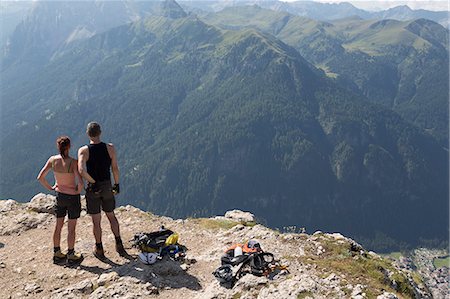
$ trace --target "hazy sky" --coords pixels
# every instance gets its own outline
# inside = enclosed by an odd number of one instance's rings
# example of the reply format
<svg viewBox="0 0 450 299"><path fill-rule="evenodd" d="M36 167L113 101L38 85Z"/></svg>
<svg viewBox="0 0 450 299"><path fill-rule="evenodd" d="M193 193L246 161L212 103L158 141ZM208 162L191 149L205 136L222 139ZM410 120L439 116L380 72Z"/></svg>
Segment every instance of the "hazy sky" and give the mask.
<svg viewBox="0 0 450 299"><path fill-rule="evenodd" d="M378 0L374 1L360 0L352 0L348 1L336 0L313 0L315 1L327 3L348 2L359 8L371 10L380 10L389 8L401 5L407 5L413 9L441 10L449 10L449 1L445 0L431 1L416 0L402 1L396 1L388 0L384 1ZM299 0L282 0L288 2L298 1Z"/></svg>

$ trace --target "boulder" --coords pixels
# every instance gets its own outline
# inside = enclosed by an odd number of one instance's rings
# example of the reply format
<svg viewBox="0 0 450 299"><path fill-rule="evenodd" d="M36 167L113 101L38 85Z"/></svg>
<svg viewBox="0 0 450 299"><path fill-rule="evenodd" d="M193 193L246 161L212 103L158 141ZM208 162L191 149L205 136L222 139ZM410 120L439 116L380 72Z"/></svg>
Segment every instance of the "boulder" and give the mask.
<svg viewBox="0 0 450 299"><path fill-rule="evenodd" d="M91 280L87 279L84 280L79 282L74 285L64 288L55 290L51 295L50 299L54 299L79 298L85 295L91 294L94 290L94 286Z"/></svg>
<svg viewBox="0 0 450 299"><path fill-rule="evenodd" d="M56 204L56 197L52 195L48 194L38 193L40 194L35 195L27 205L28 209L40 213L45 213L54 214L54 208Z"/></svg>
<svg viewBox="0 0 450 299"><path fill-rule="evenodd" d="M246 212L239 210L230 210L225 213L225 218L241 222L255 222L256 219L255 218L254 214L250 213L251 212Z"/></svg>
<svg viewBox="0 0 450 299"><path fill-rule="evenodd" d="M364 285L358 284L353 288L353 290L351 296L352 299L359 299L366 298L366 294L363 291L363 290L365 287Z"/></svg>
<svg viewBox="0 0 450 299"><path fill-rule="evenodd" d="M115 272L111 272L107 273L104 273L100 275L97 281L98 285L99 286L103 286L109 284L114 281L118 279L119 275Z"/></svg>
<svg viewBox="0 0 450 299"><path fill-rule="evenodd" d="M25 285L24 289L26 293L30 294L31 293L35 293L42 292L42 291L41 287L37 284L33 282L34 283L29 283Z"/></svg>
<svg viewBox="0 0 450 299"><path fill-rule="evenodd" d="M398 298L395 294L387 292L384 292L384 293L378 296L377 295L377 299L398 299Z"/></svg>
<svg viewBox="0 0 450 299"><path fill-rule="evenodd" d="M258 296L258 299L273 299L284 298L288 299L305 298L315 298L314 294L317 294L318 290L320 286L316 280L318 278L311 275L301 275L282 281L276 285L271 285L265 288L262 288Z"/></svg>
<svg viewBox="0 0 450 299"><path fill-rule="evenodd" d="M0 212L7 212L15 209L18 205L19 204L15 201L11 199L7 199L9 200L0 200Z"/></svg>
<svg viewBox="0 0 450 299"><path fill-rule="evenodd" d="M235 288L238 289L247 290L247 291L259 288L268 284L268 279L265 277L259 277L252 275L245 275L245 276L238 280L239 281L235 284Z"/></svg>
<svg viewBox="0 0 450 299"><path fill-rule="evenodd" d="M0 236L5 235L9 235L22 232L31 229L37 228L38 226L47 224L52 220L52 216L48 214L28 213L18 213L20 214L13 215L9 217L5 217L0 219Z"/></svg>

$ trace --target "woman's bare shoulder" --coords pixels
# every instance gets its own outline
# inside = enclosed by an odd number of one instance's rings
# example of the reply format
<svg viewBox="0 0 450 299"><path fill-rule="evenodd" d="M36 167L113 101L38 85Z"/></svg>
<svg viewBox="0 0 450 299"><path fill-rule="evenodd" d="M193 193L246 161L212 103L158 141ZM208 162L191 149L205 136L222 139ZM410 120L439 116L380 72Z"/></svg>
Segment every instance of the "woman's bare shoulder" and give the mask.
<svg viewBox="0 0 450 299"><path fill-rule="evenodd" d="M61 156L59 155L53 155L52 157L51 155L48 161L52 163L56 162L57 160L61 159Z"/></svg>

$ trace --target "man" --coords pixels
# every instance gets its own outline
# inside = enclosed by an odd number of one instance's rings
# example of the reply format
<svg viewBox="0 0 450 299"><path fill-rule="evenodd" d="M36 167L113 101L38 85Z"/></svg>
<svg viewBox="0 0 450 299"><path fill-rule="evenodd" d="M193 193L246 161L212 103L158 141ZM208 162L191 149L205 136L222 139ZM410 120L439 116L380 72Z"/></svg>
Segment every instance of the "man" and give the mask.
<svg viewBox="0 0 450 299"><path fill-rule="evenodd" d="M120 229L118 221L114 213L115 205L115 199L114 194L120 193L119 182L119 170L116 156L116 152L113 144L106 144L100 141L101 129L99 124L95 122L90 122L87 126L86 132L90 140L90 143L80 148L78 152L78 166L81 176L88 182L86 192L87 213L91 215L93 224L93 232L96 244L93 252L96 257L100 259L105 259L102 241L101 216L101 210L104 211L110 223L111 229L115 237L116 243L116 251L122 256L127 256L120 235ZM112 170L115 185L111 186L111 175L110 170Z"/></svg>

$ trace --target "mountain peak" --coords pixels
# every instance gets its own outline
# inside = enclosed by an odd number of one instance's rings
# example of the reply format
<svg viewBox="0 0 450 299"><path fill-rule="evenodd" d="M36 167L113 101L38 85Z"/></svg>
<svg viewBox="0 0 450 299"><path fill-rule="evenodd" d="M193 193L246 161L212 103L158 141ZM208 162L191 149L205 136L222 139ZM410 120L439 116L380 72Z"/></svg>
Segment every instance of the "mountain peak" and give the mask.
<svg viewBox="0 0 450 299"><path fill-rule="evenodd" d="M2 254L0 283L4 286L0 291L0 297L4 298L22 289L27 296L35 298L58 298L75 297L110 298L114 296L135 298L140 296L156 298L178 297L191 298L240 298L270 298L303 298L304 294L320 298L331 298L355 297L363 293L380 295L376 298L403 298L415 293L423 297L430 297L429 292L424 289L420 278L414 280L419 286L411 282L412 270L401 270L393 262L363 248L356 242L338 233L323 233L318 231L313 234L297 233L295 227L289 234L272 230L254 222L250 213L239 211L229 211L225 215L208 218L173 219L142 211L132 206L118 207L116 213L118 219L123 225L121 232L130 258L120 257L115 251L111 239L106 237L104 243L108 263L99 261L88 250L94 241L90 230L91 220L85 211L85 198L82 199L83 210L77 224L77 237L75 248L83 253L85 258L79 267L63 267L51 263L52 251L50 244L52 229L54 224L53 207L56 201L55 196L39 193L29 203L20 204L12 200L0 200L0 210L3 216L0 220L0 249ZM211 272L220 265L222 252L231 245L255 238L260 235L260 244L264 251L273 253L278 264L290 268L271 272L277 275L257 277L249 273L239 279L232 288L226 288L218 284ZM166 256L157 260L155 265L144 265L138 257L139 250L124 240L133 240L135 234L157 231L162 225L179 235L179 243L188 249L186 257L172 259ZM33 256L32 262L27 258L17 258L17 250L20 246L23 256ZM363 267L369 271L360 271ZM62 244L64 252L66 246Z"/></svg>
<svg viewBox="0 0 450 299"><path fill-rule="evenodd" d="M387 11L394 12L392 11L399 12L403 12L405 13L413 11L408 5L400 5L395 7L394 7L387 10Z"/></svg>
<svg viewBox="0 0 450 299"><path fill-rule="evenodd" d="M161 3L161 12L164 17L173 18L171 19L183 18L187 16L187 14L179 4L174 0L165 0L165 1Z"/></svg>

